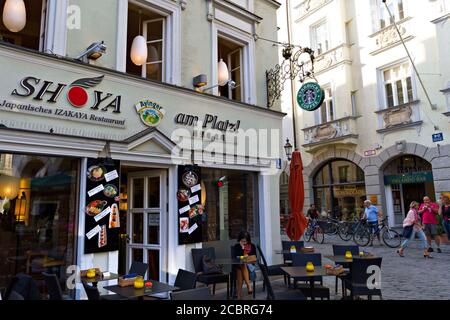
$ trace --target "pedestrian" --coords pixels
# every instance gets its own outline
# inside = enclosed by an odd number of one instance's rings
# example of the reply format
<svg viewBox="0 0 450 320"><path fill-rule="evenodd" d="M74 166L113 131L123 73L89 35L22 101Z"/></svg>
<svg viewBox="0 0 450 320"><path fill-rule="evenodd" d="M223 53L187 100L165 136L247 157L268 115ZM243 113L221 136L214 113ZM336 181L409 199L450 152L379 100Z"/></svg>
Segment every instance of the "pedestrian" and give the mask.
<svg viewBox="0 0 450 320"><path fill-rule="evenodd" d="M246 282L247 290L249 295L253 294L253 290L252 285L250 280L256 280L255 265L251 264L241 264L235 266L236 279L237 285L236 283L237 298L240 299L242 298L242 291L243 283ZM234 254L239 257L247 257L252 256L256 257L256 249L255 245L251 243L250 233L243 231L238 235L238 243L234 247Z"/></svg>
<svg viewBox="0 0 450 320"><path fill-rule="evenodd" d="M438 253L442 253L440 246L440 239L438 236L438 231L437 229L438 221L437 217L439 213L439 206L435 203L431 202L431 198L427 196L423 198L424 203L419 207L419 212L422 216L422 221L427 239L428 247L428 252L434 252L434 249L432 247L432 240L434 240L436 244Z"/></svg>
<svg viewBox="0 0 450 320"><path fill-rule="evenodd" d="M414 240L416 235L417 235L421 243L421 246L424 251L424 258L432 258L427 248L427 240L425 235L419 214L418 210L419 208L419 202L413 201L410 205L410 209L407 216L403 222L403 227L404 229L403 236L405 240L401 245L400 249L397 252L400 257L404 257L404 250L408 245L411 240Z"/></svg>
<svg viewBox="0 0 450 320"><path fill-rule="evenodd" d="M448 238L450 241L450 197L446 195L443 195L442 198L442 205L440 209L440 214L442 217L444 221L443 220L443 225Z"/></svg>
<svg viewBox="0 0 450 320"><path fill-rule="evenodd" d="M316 208L315 204L311 204L310 207L307 212L307 217L311 218L309 219L317 220L319 217L319 213L317 209Z"/></svg>
<svg viewBox="0 0 450 320"><path fill-rule="evenodd" d="M380 245L382 245L380 237L379 226L379 211L377 207L373 205L371 201L367 199L364 203L365 211L364 210L363 220L366 220L369 227L371 231L371 235L374 234L376 235ZM373 239L372 237L371 245L373 245Z"/></svg>

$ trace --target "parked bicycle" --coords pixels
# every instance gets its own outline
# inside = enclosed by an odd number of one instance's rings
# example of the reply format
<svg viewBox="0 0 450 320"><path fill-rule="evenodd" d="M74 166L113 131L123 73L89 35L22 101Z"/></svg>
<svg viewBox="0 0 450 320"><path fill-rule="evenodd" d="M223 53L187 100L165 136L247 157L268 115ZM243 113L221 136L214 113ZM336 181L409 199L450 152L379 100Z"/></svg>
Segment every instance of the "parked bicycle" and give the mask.
<svg viewBox="0 0 450 320"><path fill-rule="evenodd" d="M338 233L339 237L344 241L349 241L352 239L355 232L360 222L356 217L354 221L342 221L339 226Z"/></svg>
<svg viewBox="0 0 450 320"><path fill-rule="evenodd" d="M372 232L372 228L369 226L365 220L361 220L357 225L354 232L353 237L354 242L358 245L362 247L367 246L373 242L375 236L380 235L382 240L385 245L391 248L396 248L400 247L402 240L401 235L395 230L390 228L387 222L387 217L380 222L377 232Z"/></svg>
<svg viewBox="0 0 450 320"><path fill-rule="evenodd" d="M323 230L319 224L316 220L310 219L308 225L307 229L304 236L307 242L311 242L311 240L313 240L320 244L324 243L325 234Z"/></svg>
<svg viewBox="0 0 450 320"><path fill-rule="evenodd" d="M338 234L341 221L331 218L327 217L327 219L323 221L320 221L318 222L325 234L330 235L334 235Z"/></svg>

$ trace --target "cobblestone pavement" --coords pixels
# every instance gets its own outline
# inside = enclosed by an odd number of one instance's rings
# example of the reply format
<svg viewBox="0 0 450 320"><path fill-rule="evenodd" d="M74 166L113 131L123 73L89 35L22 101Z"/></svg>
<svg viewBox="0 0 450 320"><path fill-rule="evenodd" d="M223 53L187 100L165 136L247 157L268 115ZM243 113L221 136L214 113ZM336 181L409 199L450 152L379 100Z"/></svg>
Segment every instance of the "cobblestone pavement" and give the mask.
<svg viewBox="0 0 450 320"><path fill-rule="evenodd" d="M363 249L383 258L382 265L382 291L384 300L450 300L450 278L448 277L450 269L450 245L441 245L443 253L432 253L433 259L425 259L417 241L412 242L409 247L405 250L405 258L399 257L395 250L381 245L375 239L373 247L368 247ZM317 252L323 255L332 255L332 244L352 244L353 242L344 242L340 238L332 236L326 236L325 243L321 245L315 243L305 244L315 248ZM335 277L324 277L324 283L330 290L332 300L338 300L342 298L342 294L339 281L339 290L337 295L335 295ZM271 278L275 293L286 290L283 279ZM266 294L262 292L262 282L257 282L257 299L265 299ZM225 298L226 295L222 289L217 292L218 297ZM324 265L331 262L323 257ZM251 296L247 296L243 299L250 300ZM247 289L244 287L244 293Z"/></svg>

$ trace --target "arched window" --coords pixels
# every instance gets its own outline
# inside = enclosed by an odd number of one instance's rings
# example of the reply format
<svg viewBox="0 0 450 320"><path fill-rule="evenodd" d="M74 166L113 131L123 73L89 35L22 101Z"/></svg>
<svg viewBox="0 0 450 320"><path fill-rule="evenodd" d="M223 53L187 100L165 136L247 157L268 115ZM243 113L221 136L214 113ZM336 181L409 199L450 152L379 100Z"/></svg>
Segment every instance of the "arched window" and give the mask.
<svg viewBox="0 0 450 320"><path fill-rule="evenodd" d="M323 215L327 215L344 220L351 220L355 217L359 217L363 209L363 203L366 198L365 179L364 171L355 164L346 160L334 160L325 164L317 173L314 177L313 183L315 204L318 209Z"/></svg>

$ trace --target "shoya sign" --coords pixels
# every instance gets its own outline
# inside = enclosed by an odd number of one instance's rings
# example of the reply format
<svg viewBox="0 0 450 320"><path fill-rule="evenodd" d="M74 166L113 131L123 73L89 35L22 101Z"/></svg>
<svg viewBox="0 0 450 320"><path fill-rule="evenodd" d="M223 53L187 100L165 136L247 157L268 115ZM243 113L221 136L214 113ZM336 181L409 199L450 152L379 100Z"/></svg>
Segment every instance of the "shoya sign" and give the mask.
<svg viewBox="0 0 450 320"><path fill-rule="evenodd" d="M76 80L70 84L57 83L56 85L53 81L45 80L30 76L21 80L20 85L20 89L14 89L11 94L12 96L28 97L32 96L35 101L44 101L51 103L57 103L63 92L68 88L66 91L66 96L69 103L76 108L84 108L88 102L89 98L88 89L92 89L101 83L104 77L103 75L95 78L84 78ZM93 110L100 110L105 112L110 110L114 113L120 113L121 101L121 95L115 96L111 93L105 93L94 89L94 102L89 108Z"/></svg>
<svg viewBox="0 0 450 320"><path fill-rule="evenodd" d="M104 75L98 77L78 79L69 84L61 83L38 78L33 76L29 76L22 79L17 87L10 91L11 97L16 98L13 100L0 100L0 110L61 119L75 121L93 123L108 126L124 128L126 119L117 117L121 112L121 108L122 96L94 89L103 81Z"/></svg>

